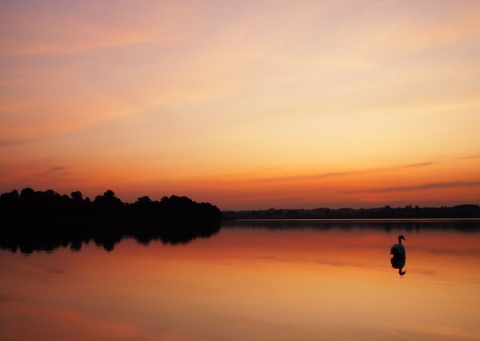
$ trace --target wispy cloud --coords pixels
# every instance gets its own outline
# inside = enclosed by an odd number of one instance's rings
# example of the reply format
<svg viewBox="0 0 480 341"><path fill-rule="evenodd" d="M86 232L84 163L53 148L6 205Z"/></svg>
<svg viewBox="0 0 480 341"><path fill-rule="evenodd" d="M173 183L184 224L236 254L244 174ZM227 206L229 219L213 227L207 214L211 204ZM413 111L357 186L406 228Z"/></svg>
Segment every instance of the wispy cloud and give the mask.
<svg viewBox="0 0 480 341"><path fill-rule="evenodd" d="M480 158L480 154L476 154L472 155L462 156L454 158L456 160L469 160L476 159Z"/></svg>
<svg viewBox="0 0 480 341"><path fill-rule="evenodd" d="M292 176L267 177L263 178L243 180L238 181L249 181L262 182L266 183L271 182L295 181L310 180L329 178L341 177L364 174L398 170L402 169L415 168L427 167L432 166L440 162L438 161L428 161L424 162L408 164L387 167L382 167L359 170L348 171L330 172Z"/></svg>
<svg viewBox="0 0 480 341"><path fill-rule="evenodd" d="M8 56L23 55L66 55L82 53L101 48L125 46L137 44L165 42L177 39L178 34L166 33L167 29L163 21L158 22L154 25L150 25L151 30L147 29L147 24L141 21L142 16L131 15L139 9L128 9L116 4L120 9L112 12L110 7L107 15L99 17L98 13L107 9L108 5L100 3L80 6L71 3L64 6L55 6L42 2L33 3L28 6L18 3L13 3L9 5L0 4L3 8L0 12L0 36L2 43L0 50L0 55ZM172 13L174 6L163 6L164 11ZM146 21L149 17L148 13L142 13Z"/></svg>
<svg viewBox="0 0 480 341"><path fill-rule="evenodd" d="M22 22L28 21L26 17L11 16L10 18L4 18L6 22L5 26L9 24L12 26L16 25L17 30L13 31L4 30L4 32L11 32L0 35L4 43L0 49L0 55L8 56L21 55L52 54L64 55L80 53L99 48L121 46L141 43L145 43L147 39L144 35L134 32L124 30L124 31L96 23L68 22L64 21L64 25L63 30L61 23L57 26L34 19L27 24Z"/></svg>
<svg viewBox="0 0 480 341"><path fill-rule="evenodd" d="M429 166L433 165L439 162L429 161L431 162L425 162L410 164L405 165L397 167L400 168L413 168Z"/></svg>
<svg viewBox="0 0 480 341"><path fill-rule="evenodd" d="M367 174L396 171L404 169L410 169L423 168L435 166L449 160L467 160L480 158L480 155L471 155L467 156L462 156L442 159L397 165L388 167L381 167L339 172L330 172L311 174L284 176L276 176L244 180L238 180L239 182L244 181L264 182L265 183L272 182L295 181L310 180L332 178L336 178ZM275 170L279 170L276 167ZM421 186L427 186L426 184ZM438 187L434 186L432 187L436 188Z"/></svg>
<svg viewBox="0 0 480 341"><path fill-rule="evenodd" d="M62 178L69 175L71 173L72 169L69 167L62 165L52 165L54 166L49 166L40 168L35 175L39 177L49 177L53 175L59 178Z"/></svg>
<svg viewBox="0 0 480 341"><path fill-rule="evenodd" d="M54 173L62 172L66 172L68 169L68 167L62 166L51 166L53 167L49 167L47 171L50 172L56 172Z"/></svg>
<svg viewBox="0 0 480 341"><path fill-rule="evenodd" d="M15 146L22 145L28 142L28 139L0 139L0 148L14 147Z"/></svg>
<svg viewBox="0 0 480 341"><path fill-rule="evenodd" d="M453 181L449 182L442 182L428 183L416 185L406 186L396 186L379 188L371 189L366 189L349 191L343 192L347 194L370 193L386 193L397 192L414 191L436 189L443 189L461 187L480 187L480 181Z"/></svg>

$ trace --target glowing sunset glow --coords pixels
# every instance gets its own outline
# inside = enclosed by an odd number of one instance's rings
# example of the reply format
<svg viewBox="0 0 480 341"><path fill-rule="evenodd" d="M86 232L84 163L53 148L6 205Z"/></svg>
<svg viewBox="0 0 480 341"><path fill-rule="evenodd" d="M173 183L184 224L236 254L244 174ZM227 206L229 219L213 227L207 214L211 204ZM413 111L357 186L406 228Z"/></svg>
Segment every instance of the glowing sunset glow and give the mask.
<svg viewBox="0 0 480 341"><path fill-rule="evenodd" d="M476 1L227 1L81 1L1 1L0 14L0 193L26 187L68 193L77 189L90 198L111 188L124 201L134 202L139 196L187 195L196 201L210 201L222 209L345 207L367 207L388 205L451 205L480 202L480 3Z"/></svg>

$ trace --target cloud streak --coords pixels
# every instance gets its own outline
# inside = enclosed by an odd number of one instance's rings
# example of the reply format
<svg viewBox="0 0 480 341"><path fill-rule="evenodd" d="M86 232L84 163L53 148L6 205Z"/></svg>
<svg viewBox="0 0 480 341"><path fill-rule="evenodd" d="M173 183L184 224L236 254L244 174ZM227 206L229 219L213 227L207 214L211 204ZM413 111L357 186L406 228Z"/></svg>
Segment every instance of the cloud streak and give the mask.
<svg viewBox="0 0 480 341"><path fill-rule="evenodd" d="M427 161L425 162L415 163L411 164L407 164L389 167L385 167L373 168L361 170L348 171L340 172L328 172L315 174L294 176L288 176L270 177L260 178L252 180L251 179L245 180L238 180L238 182L247 181L252 182L267 183L274 182L295 181L310 180L330 178L342 177L373 173L392 171L404 169L415 168L419 168L432 166L439 163L438 161Z"/></svg>
<svg viewBox="0 0 480 341"><path fill-rule="evenodd" d="M27 141L24 139L1 139L0 142L0 148L14 147L15 146L24 144Z"/></svg>
<svg viewBox="0 0 480 341"><path fill-rule="evenodd" d="M165 33L168 27L163 24L151 25L141 22L142 15L145 21L153 19L144 12L138 16L133 15L141 5L128 9L117 3L114 6L120 8L112 11L107 3L94 3L78 5L72 3L61 6L54 6L40 2L33 2L28 5L13 2L12 4L0 4L3 11L0 11L0 36L2 43L0 50L0 55L6 56L29 55L66 55L79 54L102 48L128 46L138 44L166 42L177 39L177 34ZM163 6L162 10L170 14L176 14L175 6ZM99 17L98 12L104 12L109 14ZM152 10L158 8L154 5Z"/></svg>
<svg viewBox="0 0 480 341"><path fill-rule="evenodd" d="M453 181L449 182L441 182L427 183L418 185L404 186L396 186L380 188L349 191L343 193L349 194L372 193L389 193L398 192L417 191L426 190L445 189L452 188L475 187L480 187L480 181Z"/></svg>

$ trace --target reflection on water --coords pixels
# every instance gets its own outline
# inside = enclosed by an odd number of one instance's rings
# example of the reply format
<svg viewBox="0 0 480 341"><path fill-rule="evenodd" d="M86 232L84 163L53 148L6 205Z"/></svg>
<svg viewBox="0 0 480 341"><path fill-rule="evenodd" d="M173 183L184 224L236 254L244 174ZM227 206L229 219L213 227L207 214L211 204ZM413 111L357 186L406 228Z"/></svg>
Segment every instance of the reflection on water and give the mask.
<svg viewBox="0 0 480 341"><path fill-rule="evenodd" d="M398 273L402 276L406 274L406 270L405 272L403 269L405 266L406 260L406 256L400 255L393 255L391 259L391 264L393 268L398 269Z"/></svg>
<svg viewBox="0 0 480 341"><path fill-rule="evenodd" d="M27 256L2 250L0 254L0 340L28 339L109 340L280 340L357 339L379 340L390 339L480 340L480 247L480 232L473 224L468 228L450 223L422 222L415 228L415 222L351 223L331 223L327 226L313 222L243 222L226 225L214 236L175 246L152 242L147 246L140 245L133 239L124 239L109 253L92 243L85 245L79 253L62 247L53 253L35 252ZM402 272L405 264L389 257L389 248L401 233L408 241L408 276L400 276L391 270L394 265Z"/></svg>
<svg viewBox="0 0 480 341"><path fill-rule="evenodd" d="M207 222L194 223L188 222L178 222L159 225L148 225L119 227L119 226L100 225L101 227L89 225L75 228L71 230L67 227L40 228L36 226L18 227L11 229L0 229L0 248L15 252L19 251L24 254L30 254L36 251L52 252L61 247L69 247L74 251L80 251L83 245L91 242L107 251L114 250L115 245L127 238L135 239L139 243L145 245L155 241L159 241L165 244L186 244L198 238L209 238L220 231L221 226L220 222L211 223Z"/></svg>

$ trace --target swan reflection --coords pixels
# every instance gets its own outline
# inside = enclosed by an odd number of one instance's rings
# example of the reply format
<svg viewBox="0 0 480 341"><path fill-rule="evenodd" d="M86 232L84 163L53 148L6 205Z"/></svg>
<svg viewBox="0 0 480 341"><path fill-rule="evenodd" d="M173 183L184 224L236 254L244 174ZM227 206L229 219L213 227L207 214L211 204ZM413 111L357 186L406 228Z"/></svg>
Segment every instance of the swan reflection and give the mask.
<svg viewBox="0 0 480 341"><path fill-rule="evenodd" d="M406 261L406 253L404 245L402 245L402 240L406 240L403 235L399 235L398 238L398 243L393 245L392 245L390 253L391 256L392 254L391 262L391 266L394 268L399 270L399 275L403 276L407 272L402 270L405 265Z"/></svg>
<svg viewBox="0 0 480 341"><path fill-rule="evenodd" d="M407 257L399 255L401 256L393 256L391 259L391 263L392 267L399 270L399 275L403 276L404 274L405 276L406 271L403 271L403 267L404 267L406 262L406 258Z"/></svg>

